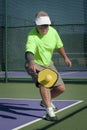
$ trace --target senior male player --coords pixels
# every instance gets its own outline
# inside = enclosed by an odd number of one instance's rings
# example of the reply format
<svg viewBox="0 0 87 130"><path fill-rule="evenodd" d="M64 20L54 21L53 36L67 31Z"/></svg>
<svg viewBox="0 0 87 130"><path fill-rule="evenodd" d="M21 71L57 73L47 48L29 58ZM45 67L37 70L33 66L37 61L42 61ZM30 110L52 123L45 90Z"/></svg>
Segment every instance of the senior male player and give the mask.
<svg viewBox="0 0 87 130"><path fill-rule="evenodd" d="M57 50L58 53L60 53L64 60L67 66L71 67L71 62L67 55L66 54L63 44L58 33L54 28L49 25L51 25L51 21L50 18L46 12L42 11L41 11L36 14L35 21L36 26L28 33L26 44L25 48L26 48L25 52L26 66L27 73L31 75L36 85L39 89L42 100L41 105L44 105L46 109L46 119L49 120L54 121L58 120L58 119L54 111L55 111L56 108L52 102L52 99L58 96L65 91L65 86L60 75L57 71L52 60L52 57L54 50ZM37 70L40 71L47 68L48 68L57 72L59 76L58 80L57 81L51 89L49 89L45 87L42 84L38 83L37 78Z"/></svg>

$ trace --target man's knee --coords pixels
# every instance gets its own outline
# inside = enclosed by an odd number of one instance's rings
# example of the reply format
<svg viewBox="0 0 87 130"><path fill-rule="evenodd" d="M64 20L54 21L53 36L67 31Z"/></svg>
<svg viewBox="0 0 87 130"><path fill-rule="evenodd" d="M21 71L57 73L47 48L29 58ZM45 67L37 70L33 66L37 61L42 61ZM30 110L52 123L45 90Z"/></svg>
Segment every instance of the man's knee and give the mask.
<svg viewBox="0 0 87 130"><path fill-rule="evenodd" d="M66 90L65 85L63 84L60 85L55 88L62 93Z"/></svg>

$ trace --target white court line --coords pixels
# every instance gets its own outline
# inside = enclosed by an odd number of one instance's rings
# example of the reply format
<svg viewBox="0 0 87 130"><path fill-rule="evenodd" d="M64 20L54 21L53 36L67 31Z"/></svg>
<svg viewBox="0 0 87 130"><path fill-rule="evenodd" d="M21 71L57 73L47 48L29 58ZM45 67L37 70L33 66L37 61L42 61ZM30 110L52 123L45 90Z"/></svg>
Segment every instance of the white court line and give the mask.
<svg viewBox="0 0 87 130"><path fill-rule="evenodd" d="M60 75L66 75L75 73L79 73L77 72L63 72L65 73L60 73Z"/></svg>
<svg viewBox="0 0 87 130"><path fill-rule="evenodd" d="M0 99L4 99L15 100L30 100L34 101L37 100L41 101L43 99L36 99L24 98L0 98ZM82 100L61 100L54 99L54 100L51 101L84 101Z"/></svg>
<svg viewBox="0 0 87 130"><path fill-rule="evenodd" d="M41 117L43 118L39 118L33 121L27 123L18 127L11 129L13 130L17 130L27 126L39 121L43 119L45 116ZM84 101L82 100L80 101L79 101L73 104L61 109L54 113L58 113L69 108L78 104ZM67 101L67 100L66 99L66 101Z"/></svg>

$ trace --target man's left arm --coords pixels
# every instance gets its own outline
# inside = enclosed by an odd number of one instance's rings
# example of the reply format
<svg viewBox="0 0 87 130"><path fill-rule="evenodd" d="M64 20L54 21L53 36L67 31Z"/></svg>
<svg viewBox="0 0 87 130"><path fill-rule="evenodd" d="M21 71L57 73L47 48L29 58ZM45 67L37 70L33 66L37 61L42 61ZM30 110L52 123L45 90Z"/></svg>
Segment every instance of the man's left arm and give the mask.
<svg viewBox="0 0 87 130"><path fill-rule="evenodd" d="M65 62L67 66L71 67L72 65L72 64L65 51L64 47L60 47L62 48L58 48L57 51L61 54L64 59Z"/></svg>

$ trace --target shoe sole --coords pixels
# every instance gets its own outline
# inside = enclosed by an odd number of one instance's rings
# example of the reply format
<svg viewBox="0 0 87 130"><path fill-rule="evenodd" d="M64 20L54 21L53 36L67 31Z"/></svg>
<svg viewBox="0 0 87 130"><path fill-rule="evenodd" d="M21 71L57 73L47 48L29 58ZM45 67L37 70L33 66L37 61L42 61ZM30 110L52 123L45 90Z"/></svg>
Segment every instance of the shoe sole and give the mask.
<svg viewBox="0 0 87 130"><path fill-rule="evenodd" d="M47 113L46 116L46 120L51 121L58 121L58 120L57 116L53 117L50 117Z"/></svg>

